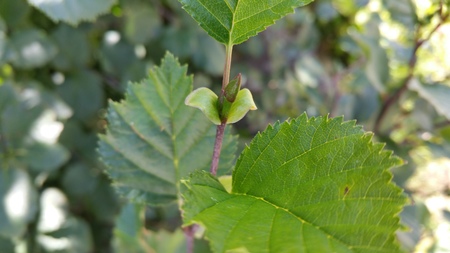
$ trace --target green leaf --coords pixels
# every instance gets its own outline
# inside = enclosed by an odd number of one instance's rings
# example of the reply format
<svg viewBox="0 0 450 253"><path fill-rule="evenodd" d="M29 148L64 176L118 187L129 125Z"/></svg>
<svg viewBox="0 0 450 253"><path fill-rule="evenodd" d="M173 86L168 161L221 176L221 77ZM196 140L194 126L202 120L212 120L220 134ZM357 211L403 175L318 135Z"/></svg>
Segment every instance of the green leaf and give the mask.
<svg viewBox="0 0 450 253"><path fill-rule="evenodd" d="M413 79L410 83L409 88L417 92L423 98L429 102L436 110L440 114L444 116L450 121L450 86L439 84L426 85L422 85L417 79Z"/></svg>
<svg viewBox="0 0 450 253"><path fill-rule="evenodd" d="M20 0L21 1L13 0L4 0L0 1L0 15L4 20L6 24L9 28L15 28L19 26L24 23L25 20L30 12L32 8L24 1Z"/></svg>
<svg viewBox="0 0 450 253"><path fill-rule="evenodd" d="M249 37L254 36L279 19L288 14L293 12L295 8L306 5L314 0L275 0L271 1L249 0L219 0L215 1L205 0L179 0L182 4L184 9L192 16L209 35L218 41L226 45L232 45L239 44L246 41Z"/></svg>
<svg viewBox="0 0 450 253"><path fill-rule="evenodd" d="M214 92L207 88L202 87L195 90L188 95L185 100L185 104L192 107L200 109L207 118L216 125L220 125L221 123L217 106L218 101L218 97Z"/></svg>
<svg viewBox="0 0 450 253"><path fill-rule="evenodd" d="M140 253L152 252L171 253L183 253L187 252L186 247L186 239L182 230L178 229L173 232L170 232L163 229L158 231L151 231L146 229L141 221L141 217L144 217L145 206L127 203L123 208L117 220L117 224L114 230L114 240L115 252ZM206 253L210 251L202 250L202 246L207 246L205 241L196 240L194 244L195 248L194 253Z"/></svg>
<svg viewBox="0 0 450 253"><path fill-rule="evenodd" d="M291 122L278 123L259 134L243 152L239 158L233 173L232 184L232 192L228 193L217 179L207 173L195 172L187 181L183 181L182 191L185 201L183 208L185 225L197 223L206 226L206 236L211 242L213 252L224 252L237 249L256 252L400 252L395 237L395 232L399 227L398 215L406 201L401 190L391 182L392 176L388 169L401 164L401 160L392 156L390 151L383 151L383 144L373 143L371 134L367 134L359 127L354 125L354 121L343 122L341 118L329 119L325 117L309 118L304 114Z"/></svg>
<svg viewBox="0 0 450 253"><path fill-rule="evenodd" d="M88 63L90 55L90 51L88 42L87 37L85 33L83 33L81 29L77 29L70 26L64 24L60 24L52 34L52 37L58 46L58 53L52 62L54 67L61 70L68 70L78 68L84 66Z"/></svg>
<svg viewBox="0 0 450 253"><path fill-rule="evenodd" d="M365 68L365 72L368 79L374 87L379 93L386 93L386 83L388 83L390 74L389 70L389 59L385 49L381 46L380 42L381 38L378 29L378 21L374 20L369 21L366 25L366 31L365 35L354 29L349 30L349 35L356 41L363 51L366 58Z"/></svg>
<svg viewBox="0 0 450 253"><path fill-rule="evenodd" d="M12 35L9 42L10 52L9 56L7 58L18 68L26 69L30 69L43 66L49 62L55 56L57 52L57 48L55 45L47 36L43 31L35 29L28 29L30 30L20 31Z"/></svg>
<svg viewBox="0 0 450 253"><path fill-rule="evenodd" d="M240 120L247 114L249 110L256 110L257 108L253 100L253 98L251 92L247 89L243 89L239 91L235 101L232 104L227 116L227 124L231 124L236 122Z"/></svg>
<svg viewBox="0 0 450 253"><path fill-rule="evenodd" d="M123 7L126 19L125 22L125 34L128 39L135 44L146 44L152 39L157 36L160 31L161 22L158 14L153 7L149 4L143 4L142 2L136 3L131 1L128 6L125 1Z"/></svg>
<svg viewBox="0 0 450 253"><path fill-rule="evenodd" d="M68 150L63 146L57 143L53 144L49 144L37 142L34 142L29 145L26 152L23 157L20 157L20 161L24 162L28 167L36 172L50 172L56 170L66 162L70 158L70 154Z"/></svg>
<svg viewBox="0 0 450 253"><path fill-rule="evenodd" d="M38 209L38 195L30 177L26 172L13 164L9 166L0 163L0 199L2 200L0 203L0 236L8 238L17 238L23 235L27 229L28 223L34 219Z"/></svg>
<svg viewBox="0 0 450 253"><path fill-rule="evenodd" d="M187 67L181 66L172 54L166 54L160 67L156 67L151 70L148 78L138 83L129 84L126 94L126 98L122 103L110 102L107 117L109 124L106 135L100 136L99 151L102 160L107 166L107 172L113 180L115 186L120 193L135 201L154 205L168 203L178 198L178 188L179 180L196 170L208 170L210 165L215 137L215 126L197 110L184 105L185 98L192 90L192 77L186 75ZM222 174L231 168L231 162L234 156L235 148L234 138L228 133L224 139L220 168Z"/></svg>
<svg viewBox="0 0 450 253"><path fill-rule="evenodd" d="M61 85L57 87L57 92L63 99L74 111L73 117L77 119L86 121L96 116L103 105L104 98L104 93L102 87L102 81L99 75L92 71L82 70L67 76L65 80Z"/></svg>
<svg viewBox="0 0 450 253"><path fill-rule="evenodd" d="M29 4L34 6L43 12L48 16L55 22L62 21L66 22L73 25L76 25L83 21L94 21L97 16L104 13L108 12L111 7L116 1L114 0L98 0L94 1L88 0L61 0L57 1L51 0L28 0Z"/></svg>

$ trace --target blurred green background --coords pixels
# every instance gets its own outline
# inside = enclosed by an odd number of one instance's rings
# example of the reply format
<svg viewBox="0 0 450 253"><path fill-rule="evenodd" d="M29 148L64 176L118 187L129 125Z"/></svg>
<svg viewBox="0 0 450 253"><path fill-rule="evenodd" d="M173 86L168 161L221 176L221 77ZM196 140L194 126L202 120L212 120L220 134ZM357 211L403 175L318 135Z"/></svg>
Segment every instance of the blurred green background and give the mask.
<svg viewBox="0 0 450 253"><path fill-rule="evenodd" d="M120 100L128 82L142 80L151 66L158 64L167 49L189 66L189 72L194 74L194 85L219 89L225 56L224 47L208 37L181 7L177 0L82 0L76 1L0 0L0 252L75 252L185 252L185 244L177 204L165 207L145 207L133 205L116 195L96 156L97 133L103 132L106 122L104 118L107 99ZM259 131L275 121L295 117L305 111L311 116L325 115L336 116L344 115L346 120L356 119L366 130L375 132L375 140L383 142L408 164L393 170L395 182L403 188L412 201L401 215L405 229L397 234L406 252L450 252L450 0L318 0L288 16L249 41L234 48L232 75L242 73L245 87L251 89L258 108L234 126L240 137L241 148ZM195 252L209 252L206 241L198 240Z"/></svg>

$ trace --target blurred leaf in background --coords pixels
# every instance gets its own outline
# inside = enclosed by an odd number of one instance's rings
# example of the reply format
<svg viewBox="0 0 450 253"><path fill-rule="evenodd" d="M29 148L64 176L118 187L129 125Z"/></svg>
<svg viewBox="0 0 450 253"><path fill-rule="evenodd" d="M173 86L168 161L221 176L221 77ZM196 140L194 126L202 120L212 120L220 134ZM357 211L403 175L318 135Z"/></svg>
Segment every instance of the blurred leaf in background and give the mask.
<svg viewBox="0 0 450 253"><path fill-rule="evenodd" d="M150 67L159 63L168 49L184 64L188 64L188 74L194 74L194 87L207 86L217 91L220 87L225 52L223 46L211 39L182 8L178 0L131 0L73 1L0 0L0 181L0 252L123 252L124 246L137 252L176 252L183 249L182 232L176 229L181 223L177 206L157 207L141 207L130 204L117 196L96 157L97 134L104 131L107 100L120 101L123 97L128 82L138 82L146 77ZM250 89L259 109L237 123L235 129L240 137L239 147L243 148L256 133L275 121L296 117L305 111L311 116L326 115L337 116L344 115L346 120L355 119L409 163L393 170L395 182L406 189L413 204L402 213L402 220L411 230L399 233L403 248L410 252L450 252L448 243L450 202L448 165L450 136L448 110L450 79L450 62L449 1L445 0L321 0L299 9L258 35L234 48L232 76L242 72L244 88ZM24 211L13 213L11 206L30 207ZM58 217L59 224L45 225L50 217ZM204 242L199 242L198 252L208 252ZM173 242L174 248L166 249L162 242Z"/></svg>

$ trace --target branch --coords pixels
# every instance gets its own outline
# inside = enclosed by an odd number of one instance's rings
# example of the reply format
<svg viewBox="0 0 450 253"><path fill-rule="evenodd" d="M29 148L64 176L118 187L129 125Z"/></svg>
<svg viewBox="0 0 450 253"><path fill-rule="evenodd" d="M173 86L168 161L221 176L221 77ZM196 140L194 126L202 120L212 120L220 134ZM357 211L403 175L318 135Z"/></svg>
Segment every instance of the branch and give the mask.
<svg viewBox="0 0 450 253"><path fill-rule="evenodd" d="M217 126L216 135L212 160L210 171L212 175L216 176L219 162L220 155L226 124L226 122L222 122L221 124ZM225 92L225 88L229 81L231 65L232 51L232 45L228 45L226 48L226 58L223 77L222 86L221 92L219 97L219 101L223 101L224 96Z"/></svg>
<svg viewBox="0 0 450 253"><path fill-rule="evenodd" d="M413 76L417 60L417 52L422 46L425 42L429 40L432 36L445 22L449 16L449 13L444 15L442 11L442 1L441 6L439 13L440 17L440 21L430 32L426 38L422 39L419 38L420 34L420 25L417 29L415 43L411 57L408 64L409 68L408 74L402 83L402 84L394 93L394 94L385 100L379 113L376 119L374 127L374 134L379 134L381 123L383 122L386 115L390 108L396 103L403 93L408 90L408 85Z"/></svg>

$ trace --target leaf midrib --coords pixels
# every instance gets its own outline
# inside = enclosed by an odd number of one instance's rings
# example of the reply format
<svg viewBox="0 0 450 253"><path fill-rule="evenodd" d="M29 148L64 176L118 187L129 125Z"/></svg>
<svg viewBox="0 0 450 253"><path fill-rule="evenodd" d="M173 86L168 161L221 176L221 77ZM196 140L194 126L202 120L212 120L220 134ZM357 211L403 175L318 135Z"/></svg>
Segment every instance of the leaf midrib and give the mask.
<svg viewBox="0 0 450 253"><path fill-rule="evenodd" d="M199 212L198 212L197 216L220 203L222 203L222 204L227 201L231 201L235 198L241 196L249 197L255 199L255 204L257 201L261 201L268 204L272 206L277 210L281 210L296 218L297 219L302 223L310 225L313 227L329 236L331 238L341 243L346 246L350 251L352 246L351 246L340 240L333 235L323 230L319 227L312 223L306 220L305 220L301 217L297 216L287 209L283 207L278 206L275 204L268 201L263 198L243 193L228 193L228 194L233 196L233 197L225 199L224 201L216 202L215 204L205 208ZM211 188L212 189L217 190L219 189L209 186L211 185L199 184L194 184L195 186ZM239 220L236 224L240 222L242 220ZM231 230L229 234L227 237L231 234ZM246 212L250 209L248 208L249 209L245 210ZM223 190L221 190L225 192L227 191Z"/></svg>

